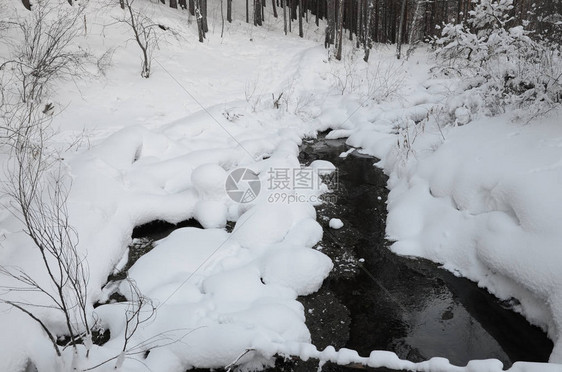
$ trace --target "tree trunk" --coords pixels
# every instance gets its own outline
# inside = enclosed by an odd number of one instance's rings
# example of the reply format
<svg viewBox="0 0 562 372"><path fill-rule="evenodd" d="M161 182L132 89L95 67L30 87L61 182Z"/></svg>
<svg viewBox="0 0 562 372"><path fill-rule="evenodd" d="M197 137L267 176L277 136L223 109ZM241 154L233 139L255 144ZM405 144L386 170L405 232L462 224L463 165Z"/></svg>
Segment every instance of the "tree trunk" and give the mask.
<svg viewBox="0 0 562 372"><path fill-rule="evenodd" d="M335 32L335 0L327 0L327 10L326 14L327 18L327 23L325 41L325 48L329 48L330 46L334 44Z"/></svg>
<svg viewBox="0 0 562 372"><path fill-rule="evenodd" d="M181 9L183 10L187 8L187 4L186 0L179 0L178 3Z"/></svg>
<svg viewBox="0 0 562 372"><path fill-rule="evenodd" d="M249 0L246 0L246 23L249 23Z"/></svg>
<svg viewBox="0 0 562 372"><path fill-rule="evenodd" d="M398 33L397 38L397 51L396 53L397 59L401 59L401 53L403 33L403 27L405 23L404 19L405 17L405 13L407 0L402 0L402 3L400 11L400 17Z"/></svg>
<svg viewBox="0 0 562 372"><path fill-rule="evenodd" d="M303 5L303 0L299 0L299 17L298 15L299 21L299 35L302 39L304 37L303 28L303 12L304 14Z"/></svg>
<svg viewBox="0 0 562 372"><path fill-rule="evenodd" d="M271 0L273 12L275 18L278 18L277 8L276 5L275 0Z"/></svg>
<svg viewBox="0 0 562 372"><path fill-rule="evenodd" d="M177 1L178 0L169 0L169 6L172 8L177 9L178 6Z"/></svg>
<svg viewBox="0 0 562 372"><path fill-rule="evenodd" d="M375 10L374 8L375 13L374 32L374 41L377 42L379 41L379 6L378 1L380 0L375 0Z"/></svg>
<svg viewBox="0 0 562 372"><path fill-rule="evenodd" d="M223 0L220 0L221 19L221 38L223 38L224 34L225 19L224 18Z"/></svg>
<svg viewBox="0 0 562 372"><path fill-rule="evenodd" d="M192 16L196 15L195 14L195 0L189 0L189 11Z"/></svg>
<svg viewBox="0 0 562 372"><path fill-rule="evenodd" d="M291 20L297 20L298 17L297 12L297 1L299 0L292 0L290 1L291 7L290 5L291 13Z"/></svg>
<svg viewBox="0 0 562 372"><path fill-rule="evenodd" d="M374 9L374 5L373 0L367 0L366 8L365 11L366 15L365 24L365 37L364 48L365 52L364 57L364 62L368 62L372 45L371 21L372 14Z"/></svg>
<svg viewBox="0 0 562 372"><path fill-rule="evenodd" d="M232 0L227 0L227 20L230 24L232 21Z"/></svg>
<svg viewBox="0 0 562 372"><path fill-rule="evenodd" d="M199 42L204 43L205 33L203 26L203 22L202 18L203 18L201 7L201 2L205 0L194 0L194 4L195 16L197 21L197 25L199 38Z"/></svg>
<svg viewBox="0 0 562 372"><path fill-rule="evenodd" d="M422 5L423 0L416 0L416 5L413 17L411 24L408 38L408 42L410 46L407 52L407 58L412 53L415 48L415 44L420 40L415 36L419 36L418 27L418 22L421 17Z"/></svg>
<svg viewBox="0 0 562 372"><path fill-rule="evenodd" d="M353 29L354 13L353 15L354 10L353 1L347 0L346 5L345 11L346 13L346 22L344 25L349 31L349 40L352 41L353 39L353 33L354 27Z"/></svg>
<svg viewBox="0 0 562 372"><path fill-rule="evenodd" d="M360 48L361 43L363 39L364 23L363 24L364 19L363 14L363 4L364 0L357 0L357 8L356 23L355 27L356 39L356 48Z"/></svg>
<svg viewBox="0 0 562 372"><path fill-rule="evenodd" d="M207 33L208 32L207 13L207 0L200 0L201 9L202 17L202 26L204 33Z"/></svg>
<svg viewBox="0 0 562 372"><path fill-rule="evenodd" d="M344 0L339 0L338 9L337 23L336 46L336 53L335 57L337 60L341 60L342 56L343 32L343 26L344 4Z"/></svg>
<svg viewBox="0 0 562 372"><path fill-rule="evenodd" d="M284 32L286 36L288 34L287 19L287 0L281 0L283 5L283 9L284 25Z"/></svg>
<svg viewBox="0 0 562 372"><path fill-rule="evenodd" d="M254 0L254 8L253 6L254 14L254 25L257 26L262 26L262 1L260 0Z"/></svg>
<svg viewBox="0 0 562 372"><path fill-rule="evenodd" d="M317 27L319 26L319 22L320 4L320 0L315 0L316 2L316 9L315 22Z"/></svg>

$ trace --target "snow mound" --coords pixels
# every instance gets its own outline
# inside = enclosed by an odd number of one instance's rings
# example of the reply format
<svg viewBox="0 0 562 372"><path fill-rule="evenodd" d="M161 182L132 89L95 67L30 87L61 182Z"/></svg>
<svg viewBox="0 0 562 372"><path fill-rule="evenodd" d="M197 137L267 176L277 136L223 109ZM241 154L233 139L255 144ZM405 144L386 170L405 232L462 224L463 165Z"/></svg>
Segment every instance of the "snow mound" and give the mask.
<svg viewBox="0 0 562 372"><path fill-rule="evenodd" d="M331 218L329 222L329 227L336 230L341 228L344 226L343 222L339 219L335 218Z"/></svg>
<svg viewBox="0 0 562 372"><path fill-rule="evenodd" d="M281 285L293 289L300 296L308 295L317 291L320 287L324 279L327 277L333 266L331 260L323 254L315 250L305 249L296 249L284 248L270 255L264 260L263 279L266 284L272 284Z"/></svg>

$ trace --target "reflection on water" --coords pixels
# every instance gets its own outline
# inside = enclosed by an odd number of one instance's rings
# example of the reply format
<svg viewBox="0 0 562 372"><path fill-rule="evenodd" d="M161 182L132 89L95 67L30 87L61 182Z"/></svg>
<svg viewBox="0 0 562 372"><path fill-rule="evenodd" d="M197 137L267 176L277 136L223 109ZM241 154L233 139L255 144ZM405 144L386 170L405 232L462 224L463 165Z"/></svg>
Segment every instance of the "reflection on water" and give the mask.
<svg viewBox="0 0 562 372"><path fill-rule="evenodd" d="M450 292L444 291L443 295L428 297L424 307L418 311L410 314L408 321L410 328L408 335L397 342L398 352L406 351L410 348L417 350L426 355L441 355L443 346L447 345L447 357L452 361L462 364L468 356L473 355L480 359L496 358L509 365L509 358L495 339L456 301Z"/></svg>

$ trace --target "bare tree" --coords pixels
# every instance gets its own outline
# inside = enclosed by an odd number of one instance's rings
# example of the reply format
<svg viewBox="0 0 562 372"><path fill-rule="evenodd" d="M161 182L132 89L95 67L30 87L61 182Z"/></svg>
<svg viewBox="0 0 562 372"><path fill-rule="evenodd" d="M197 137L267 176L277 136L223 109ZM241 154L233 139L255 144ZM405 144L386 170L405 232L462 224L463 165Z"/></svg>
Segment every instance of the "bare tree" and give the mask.
<svg viewBox="0 0 562 372"><path fill-rule="evenodd" d="M232 23L232 0L227 0L227 21L230 23Z"/></svg>
<svg viewBox="0 0 562 372"><path fill-rule="evenodd" d="M303 26L303 19L304 13L303 4L303 0L299 0L298 7L299 5L299 11L298 15L299 21L299 35L302 39L304 37Z"/></svg>
<svg viewBox="0 0 562 372"><path fill-rule="evenodd" d="M260 0L254 0L253 3L254 24L256 26L260 26L263 24L262 15L262 1Z"/></svg>
<svg viewBox="0 0 562 372"><path fill-rule="evenodd" d="M288 23L287 16L287 1L289 0L281 0L282 2L283 9L284 27L284 32L286 36L288 32L288 28L287 21Z"/></svg>
<svg viewBox="0 0 562 372"><path fill-rule="evenodd" d="M408 37L408 41L410 45L406 53L407 58L415 51L416 45L419 41L420 23L425 5L429 1L421 0L415 0L415 10L412 18L409 35ZM462 2L463 1L459 1L459 8ZM460 14L463 12L459 10Z"/></svg>
<svg viewBox="0 0 562 372"><path fill-rule="evenodd" d="M276 0L272 0L272 2L271 0L272 6L274 18L278 18L277 6L276 5Z"/></svg>
<svg viewBox="0 0 562 372"><path fill-rule="evenodd" d="M220 4L221 18L221 39L224 35L225 20L224 17L224 5L223 0L220 0Z"/></svg>
<svg viewBox="0 0 562 372"><path fill-rule="evenodd" d="M199 37L199 42L203 42L205 37L205 33L206 33L203 22L203 18L204 16L201 5L201 0L195 0L195 14L197 22L198 33Z"/></svg>
<svg viewBox="0 0 562 372"><path fill-rule="evenodd" d="M327 14L327 24L325 38L325 48L329 48L330 46L334 44L335 36L335 22L336 17L335 10L335 0L326 0Z"/></svg>
<svg viewBox="0 0 562 372"><path fill-rule="evenodd" d="M159 27L155 22L142 12L136 9L134 5L135 0L123 0L125 7L125 14L123 18L118 19L118 22L126 23L131 29L134 35L134 39L141 50L142 55L141 60L141 76L144 78L149 78L151 73L151 65L153 57L153 53L158 44L159 38L158 31Z"/></svg>
<svg viewBox="0 0 562 372"><path fill-rule="evenodd" d="M397 51L396 53L397 59L401 59L401 54L403 34L403 29L405 24L406 10L407 0L402 0L401 8L400 13L400 17L398 33L397 40Z"/></svg>
<svg viewBox="0 0 562 372"><path fill-rule="evenodd" d="M367 0L366 9L364 9L365 15L366 21L365 19L364 32L364 62L368 62L372 45L372 41L371 22L374 6L374 0Z"/></svg>
<svg viewBox="0 0 562 372"><path fill-rule="evenodd" d="M336 51L335 58L340 61L342 57L343 37L343 26L344 4L344 0L338 0L337 24L336 38L336 42L335 47Z"/></svg>
<svg viewBox="0 0 562 372"><path fill-rule="evenodd" d="M202 26L204 33L206 33L210 30L208 29L207 12L207 0L199 0L201 12L201 20Z"/></svg>

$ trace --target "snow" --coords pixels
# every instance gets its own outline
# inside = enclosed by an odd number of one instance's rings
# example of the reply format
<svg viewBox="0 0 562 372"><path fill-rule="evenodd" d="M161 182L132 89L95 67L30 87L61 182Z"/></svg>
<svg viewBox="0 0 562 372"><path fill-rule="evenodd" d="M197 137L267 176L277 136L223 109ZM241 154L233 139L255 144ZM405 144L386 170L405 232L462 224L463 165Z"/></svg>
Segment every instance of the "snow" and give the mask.
<svg viewBox="0 0 562 372"><path fill-rule="evenodd" d="M280 191L268 188L268 172L273 169L301 169L298 158L300 141L330 128L327 139L347 138L350 150L375 155L390 178L387 231L394 253L425 257L477 282L502 299L518 298L520 305L515 309L546 330L556 345L550 361L562 363L562 254L558 247L561 237L562 130L559 125L560 111L526 125L511 123L509 115L490 120L471 116L472 97L446 97L454 81L429 79L427 56L423 50L401 65L392 60L393 51L381 47L372 56L377 62L364 66L358 57L354 66L329 60L321 44L323 29L307 25L307 41L278 32L280 22L267 18L273 31L241 23L227 24L224 39L219 37L220 26L212 17L219 9L210 5L211 31L204 45L196 42L193 20L186 24L183 13L152 4L153 16L182 34L179 40L169 36L157 51L151 79L139 78L138 51L121 24L103 28L119 10L91 9L88 13L88 34L80 37L79 44L98 52L114 48L113 62L104 75L58 82L52 99L57 109L55 145L60 147L79 139L63 156L73 183L68 205L71 220L80 238L79 250L88 260L88 312L112 333L108 344L94 347L88 360L79 348L81 369L120 355L125 335L125 303L107 303L93 309L94 301L105 301L115 289L129 298L134 295L126 281L104 287L108 275L125 268L133 227L155 220L177 223L194 217L204 228L182 227L160 241L130 268L129 277L155 305L156 315L142 324L129 342L142 353L120 357L123 371L138 371L139 361L154 371L183 371L192 367L220 368L235 362L246 371L270 365L275 354L339 363L424 371L502 371L498 360L472 361L465 367L454 366L440 357L419 364L399 359L392 351L375 351L363 358L352 350L329 347L320 352L311 344L302 305L295 299L316 292L333 267L329 258L314 248L323 236L314 207L329 187L323 183L310 190L287 190L283 201L270 199ZM74 357L69 347L61 360L52 357L54 349L37 323L2 303L0 357L5 371L21 371L30 358L40 371L67 370ZM47 278L39 256L13 216L0 210L1 264L19 266L43 284ZM249 203L236 203L226 194L225 183L230 171L249 168L259 176L261 193ZM350 67L357 81L369 75L379 84L384 75L405 80L404 88L374 95L363 85L342 95L334 78L343 76ZM53 329L64 333L64 318L52 309L40 308L36 312ZM561 371L559 364L517 363L509 371ZM316 176L336 171L335 165L319 159L308 166ZM436 106L444 102L453 122L442 122ZM287 97L280 110L272 108L271 92ZM333 230L343 227L343 221L333 217L328 224ZM421 130L416 124L429 116L433 120ZM228 221L235 224L231 233L224 229ZM113 361L98 370L113 370ZM4 276L1 285L11 284Z"/></svg>
<svg viewBox="0 0 562 372"><path fill-rule="evenodd" d="M194 169L191 175L191 181L194 188L199 194L201 198L209 199L225 197L225 192L224 185L226 181L227 174L225 170L217 164L210 163L208 164L204 164Z"/></svg>
<svg viewBox="0 0 562 372"><path fill-rule="evenodd" d="M337 230L343 227L344 226L343 222L339 219L335 218L331 218L329 222L329 227Z"/></svg>
<svg viewBox="0 0 562 372"><path fill-rule="evenodd" d="M137 261L129 271L129 276L157 307L157 316L146 323L130 343L144 346L149 339L158 344L170 339L182 340L182 344L154 349L145 363L155 370L184 370L190 366L217 367L228 365L244 350L256 343L293 341L309 342L310 335L304 323L303 309L295 297L316 292L331 269L332 263L324 254L311 249L323 236L313 208L309 203L268 203L265 194L249 205L237 204L224 192L227 174L238 166L255 168L265 186L269 167L299 168L298 147L303 136L316 133L299 116L272 111L269 104L263 114L255 115L244 100L245 86L257 71L259 89L285 85L286 74L268 72L287 70L299 56L310 49L315 56L324 52L315 43L279 37L292 52L287 54L264 38L265 30L248 42L246 30L231 29L224 40L210 33L208 45L195 44L192 24L186 26L177 13L164 7L153 7L166 23L185 33L185 40L172 41L159 51L151 80L140 79L135 66L125 63L136 58L137 54L124 29L101 33L109 15L93 12L88 14L90 36L84 39L87 45L119 46L105 78L88 78L72 83L60 83L58 100L69 107L54 122L61 129L55 140L64 143L83 130L87 138L65 155L73 181L68 211L80 237L80 251L88 255L90 303L108 298L115 285L102 289L108 274L125 266L132 228L158 218L174 223L194 217L205 229L183 228L155 244L155 248ZM52 349L39 327L25 315L12 310L0 319L5 336L0 339L0 358L9 370L19 370L30 357L40 370L64 370L52 356ZM2 263L19 264L42 280L43 270L28 241L19 231L22 227L8 214L2 214L3 244ZM81 361L83 369L119 354L124 336L123 303L100 305L94 312L101 325L111 330L111 339L107 344L92 351L90 359ZM242 359L249 366L270 364L272 359L258 356ZM190 91L196 92L197 102L193 102L166 72L164 67ZM127 356L121 370L136 370L139 363ZM53 326L59 326L59 317L40 310L40 317L53 316ZM119 291L127 296L132 295L127 283L122 281ZM227 220L237 222L232 233L224 231ZM18 333L28 337L11 336L12 324L18 324ZM327 163L319 163L323 171L334 166ZM114 363L106 363L103 368L113 369ZM201 54L192 59L194 49Z"/></svg>

